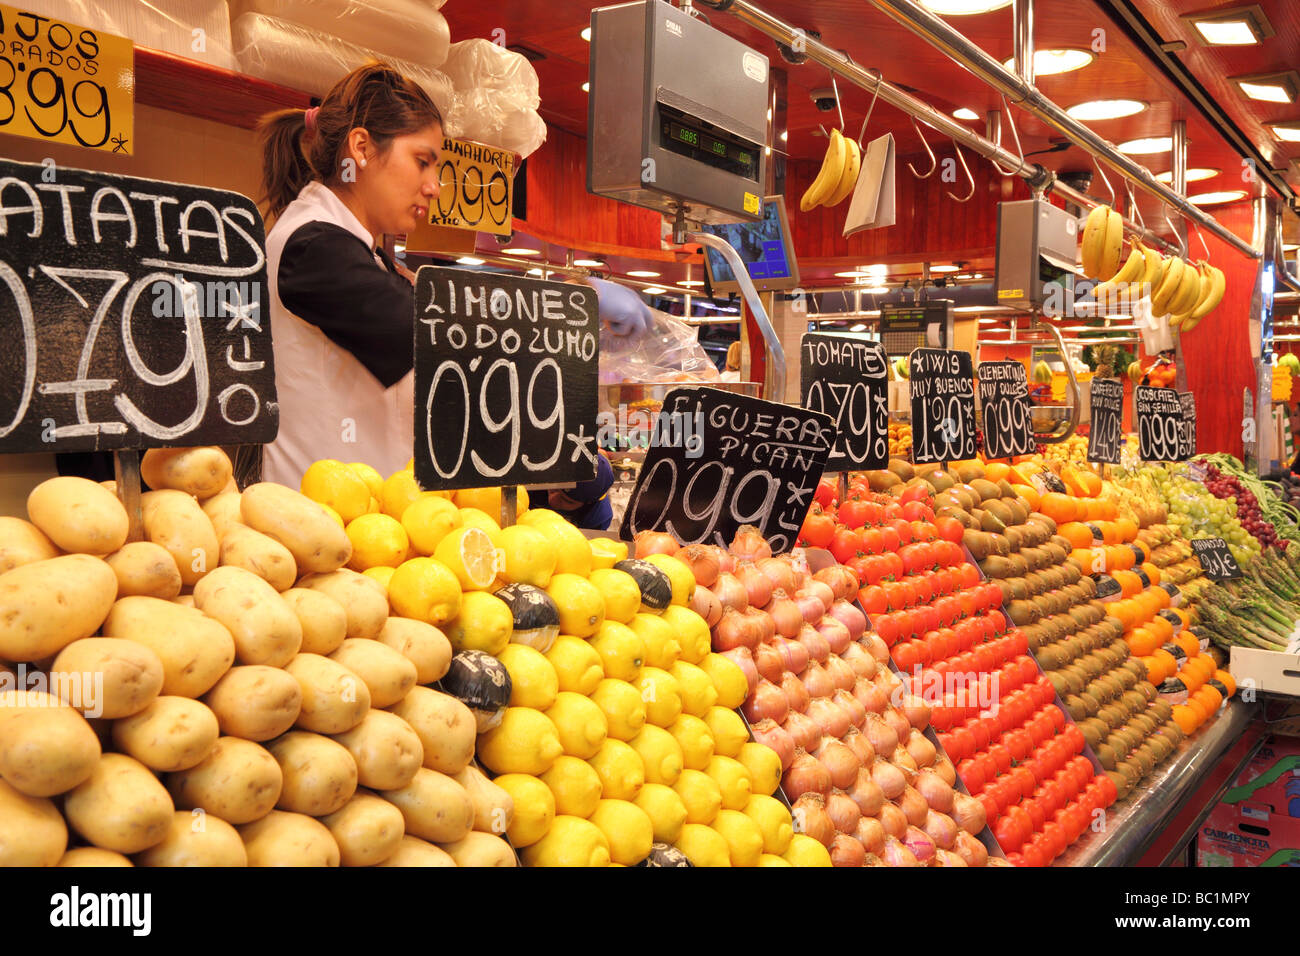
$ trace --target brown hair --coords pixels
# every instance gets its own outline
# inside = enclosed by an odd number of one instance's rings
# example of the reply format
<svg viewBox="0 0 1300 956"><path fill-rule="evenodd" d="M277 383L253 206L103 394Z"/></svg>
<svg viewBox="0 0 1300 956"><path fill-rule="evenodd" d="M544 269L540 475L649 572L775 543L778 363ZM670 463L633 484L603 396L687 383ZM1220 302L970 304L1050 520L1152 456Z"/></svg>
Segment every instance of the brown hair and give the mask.
<svg viewBox="0 0 1300 956"><path fill-rule="evenodd" d="M268 216L277 216L309 181L329 182L337 180L348 134L355 128L365 128L381 153L387 149L395 136L413 133L433 124L442 125L442 114L426 92L418 85L383 63L373 62L358 68L340 80L324 97L316 115L314 135L303 145L299 141L306 128L307 110L285 109L264 115L257 126L263 143L263 180Z"/></svg>

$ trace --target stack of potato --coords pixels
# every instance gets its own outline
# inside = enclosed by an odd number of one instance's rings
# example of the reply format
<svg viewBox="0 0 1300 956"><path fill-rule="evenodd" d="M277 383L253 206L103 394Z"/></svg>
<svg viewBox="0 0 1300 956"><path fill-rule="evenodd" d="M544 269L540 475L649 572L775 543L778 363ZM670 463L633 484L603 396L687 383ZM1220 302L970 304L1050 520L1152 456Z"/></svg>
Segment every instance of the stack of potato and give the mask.
<svg viewBox="0 0 1300 956"><path fill-rule="evenodd" d="M466 705L427 686L445 675L453 652L443 633L427 623L391 616L383 585L345 567L353 549L342 527L320 506L292 489L264 482L238 493L227 457L217 448L150 450L141 462L144 479L154 489L143 498L144 540L127 544L128 514L111 489L77 477L55 477L33 489L26 520L0 516L0 795L0 865L265 865L514 866L517 857L502 835L512 822L512 801L473 765L476 722Z"/></svg>

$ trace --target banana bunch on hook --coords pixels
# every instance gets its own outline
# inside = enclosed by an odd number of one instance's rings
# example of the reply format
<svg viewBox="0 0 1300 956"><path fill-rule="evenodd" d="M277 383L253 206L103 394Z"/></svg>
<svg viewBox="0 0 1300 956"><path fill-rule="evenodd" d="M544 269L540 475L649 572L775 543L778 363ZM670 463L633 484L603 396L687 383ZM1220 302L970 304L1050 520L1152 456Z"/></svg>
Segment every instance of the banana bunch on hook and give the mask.
<svg viewBox="0 0 1300 956"><path fill-rule="evenodd" d="M801 197L800 211L807 212L818 206L835 207L851 195L856 184L861 165L861 149L854 138L844 136L839 129L831 128L830 139L819 174Z"/></svg>

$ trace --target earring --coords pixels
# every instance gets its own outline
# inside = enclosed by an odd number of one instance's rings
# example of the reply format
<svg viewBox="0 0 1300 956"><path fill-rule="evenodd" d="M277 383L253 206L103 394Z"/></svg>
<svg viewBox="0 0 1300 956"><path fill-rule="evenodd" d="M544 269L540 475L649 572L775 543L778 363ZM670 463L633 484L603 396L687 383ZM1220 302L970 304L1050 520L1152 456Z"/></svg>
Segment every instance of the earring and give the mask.
<svg viewBox="0 0 1300 956"><path fill-rule="evenodd" d="M366 166L367 162L365 158L361 158L359 165L363 168Z"/></svg>

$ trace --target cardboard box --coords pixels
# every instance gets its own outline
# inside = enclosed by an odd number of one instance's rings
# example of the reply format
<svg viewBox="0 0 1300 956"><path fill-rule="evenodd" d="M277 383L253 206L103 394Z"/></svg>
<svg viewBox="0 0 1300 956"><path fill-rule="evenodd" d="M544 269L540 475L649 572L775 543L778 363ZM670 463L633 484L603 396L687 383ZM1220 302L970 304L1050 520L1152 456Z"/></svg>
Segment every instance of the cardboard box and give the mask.
<svg viewBox="0 0 1300 956"><path fill-rule="evenodd" d="M1202 826L1198 838L1197 865L1203 867L1300 866L1300 740L1272 735L1246 767Z"/></svg>

